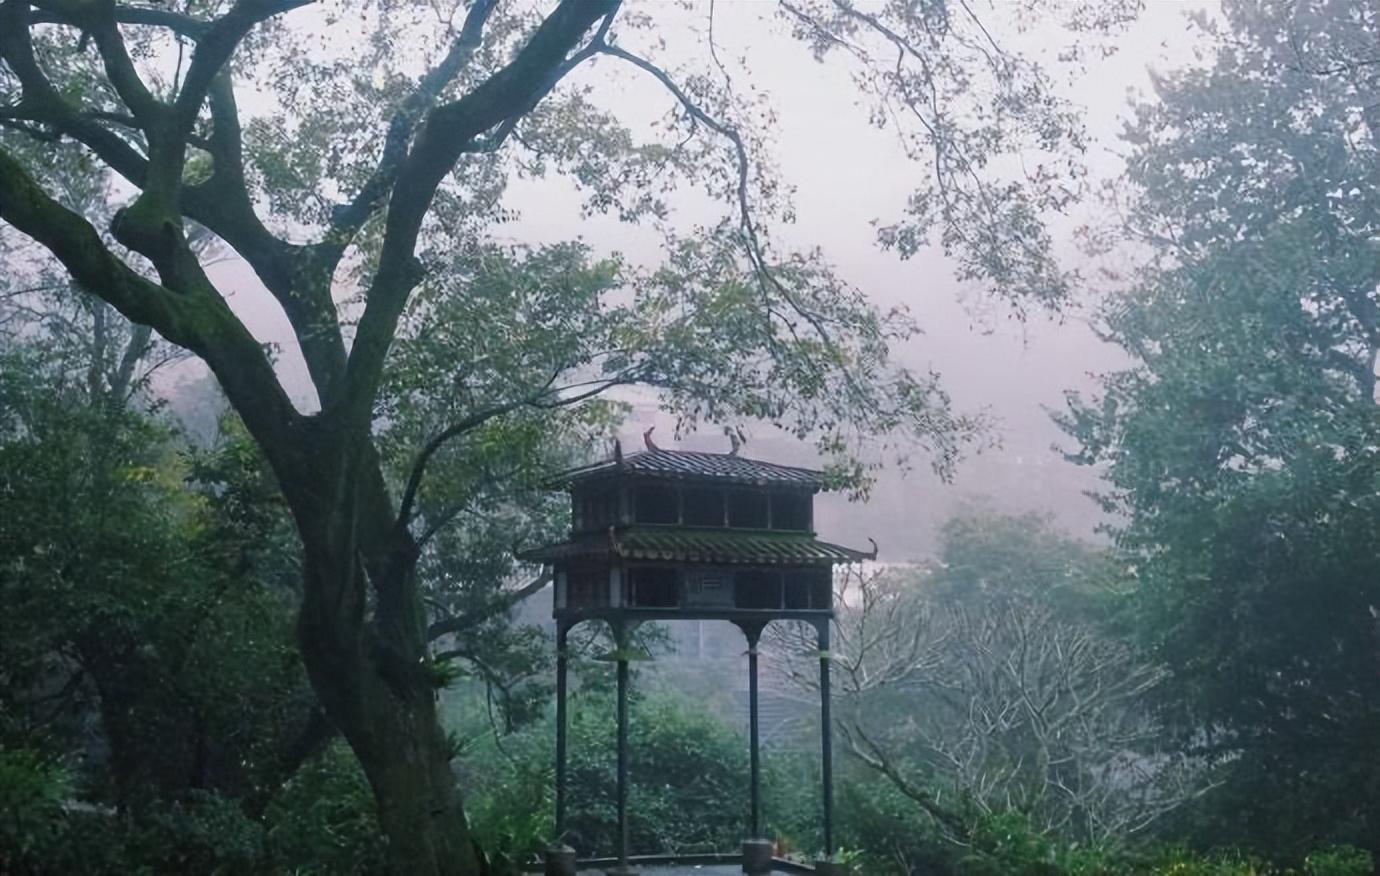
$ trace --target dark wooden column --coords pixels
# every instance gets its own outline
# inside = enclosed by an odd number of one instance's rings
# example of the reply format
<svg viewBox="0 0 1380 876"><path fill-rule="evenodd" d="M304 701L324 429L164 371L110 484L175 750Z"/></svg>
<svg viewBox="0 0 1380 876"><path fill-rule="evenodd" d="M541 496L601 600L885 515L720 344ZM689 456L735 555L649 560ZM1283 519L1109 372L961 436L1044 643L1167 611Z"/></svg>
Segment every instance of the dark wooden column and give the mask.
<svg viewBox="0 0 1380 876"><path fill-rule="evenodd" d="M619 868L626 873L629 869L628 778L629 757L628 746L628 698L629 668L625 653L620 653L617 663L617 814L619 825Z"/></svg>
<svg viewBox="0 0 1380 876"><path fill-rule="evenodd" d="M759 696L759 641L767 622L738 621L737 625L743 631L748 645L749 699L750 792L750 817L748 837L756 839L761 837L761 787Z"/></svg>
<svg viewBox="0 0 1380 876"><path fill-rule="evenodd" d="M557 661L556 668L556 739L555 762L555 830L551 845L544 851L544 876L575 876L577 869L575 850L565 844L567 800L567 738L568 734L567 697L568 663L567 640L571 624L566 619L557 619L556 628Z"/></svg>
<svg viewBox="0 0 1380 876"><path fill-rule="evenodd" d="M562 620L557 623L556 700L555 807L555 841L562 844L565 838L567 806L567 766L568 720L567 708L568 662L567 637L569 630L567 623Z"/></svg>
<svg viewBox="0 0 1380 876"><path fill-rule="evenodd" d="M630 866L629 855L629 749L628 734L629 714L628 701L630 676L629 661L631 654L631 635L639 623L619 620L611 623L616 649L614 654L617 670L617 813L619 828L619 840L616 866L607 872L612 876L636 876L636 871Z"/></svg>
<svg viewBox="0 0 1380 876"><path fill-rule="evenodd" d="M834 854L833 834L833 795L832 750L831 694L830 685L830 621L824 619L817 624L819 647L820 671L822 783L822 795L824 851L827 858Z"/></svg>

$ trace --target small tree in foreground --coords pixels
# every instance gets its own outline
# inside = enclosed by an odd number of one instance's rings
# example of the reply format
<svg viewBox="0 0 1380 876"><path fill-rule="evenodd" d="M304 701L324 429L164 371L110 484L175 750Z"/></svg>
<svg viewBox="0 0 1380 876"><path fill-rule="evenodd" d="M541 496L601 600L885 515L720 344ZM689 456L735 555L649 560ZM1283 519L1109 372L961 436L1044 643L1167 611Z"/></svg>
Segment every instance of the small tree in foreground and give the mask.
<svg viewBox="0 0 1380 876"><path fill-rule="evenodd" d="M1035 833L1095 846L1134 838L1201 790L1199 769L1170 746L1154 716L1151 698L1166 676L1163 670L1141 656L1112 629L1107 577L1116 571L1100 552L1050 532L1041 517L959 518L947 524L941 561L919 571L887 570L850 576L839 595L839 619L831 652L838 726L852 755L912 801L951 841L967 846L995 819L1016 816ZM816 655L808 641L784 626L775 633L791 681L814 688Z"/></svg>

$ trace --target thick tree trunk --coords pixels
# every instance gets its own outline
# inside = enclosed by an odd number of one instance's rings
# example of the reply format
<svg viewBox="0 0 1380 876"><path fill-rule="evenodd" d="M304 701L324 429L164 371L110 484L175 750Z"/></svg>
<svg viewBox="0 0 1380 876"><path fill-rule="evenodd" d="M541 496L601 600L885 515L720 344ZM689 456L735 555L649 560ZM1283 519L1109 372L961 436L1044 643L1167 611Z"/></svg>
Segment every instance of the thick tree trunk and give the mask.
<svg viewBox="0 0 1380 876"><path fill-rule="evenodd" d="M316 518L304 527L304 593L297 633L303 660L323 710L349 743L371 784L383 833L387 840L390 871L401 876L480 876L488 870L471 837L451 765L449 745L437 712L437 690L427 650L425 617L417 605L413 576L415 561L407 534L362 535L363 529L357 496L347 496L345 501L323 503ZM379 545L398 540L397 548L380 556Z"/></svg>
<svg viewBox="0 0 1380 876"><path fill-rule="evenodd" d="M469 831L460 794L452 774L447 743L431 699L395 710L387 703L371 704L373 727L388 728L386 732L370 734L383 745L364 753L360 747L355 749L370 780L377 803L381 827L388 840L390 869L397 874L446 874L450 876L478 876L486 870Z"/></svg>

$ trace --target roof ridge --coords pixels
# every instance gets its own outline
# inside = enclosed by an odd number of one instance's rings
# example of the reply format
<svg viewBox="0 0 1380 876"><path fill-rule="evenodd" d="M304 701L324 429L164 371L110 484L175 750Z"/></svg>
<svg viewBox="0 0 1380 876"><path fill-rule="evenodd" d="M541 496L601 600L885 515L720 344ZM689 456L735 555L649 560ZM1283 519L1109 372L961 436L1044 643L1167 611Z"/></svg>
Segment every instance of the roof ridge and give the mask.
<svg viewBox="0 0 1380 876"><path fill-rule="evenodd" d="M825 488L827 479L822 471L801 466L789 465L735 454L703 450L688 450L654 447L573 468L552 478L548 486L566 486L575 481L615 473L644 477L655 476L671 478L696 478L765 485L775 482L818 490Z"/></svg>
<svg viewBox="0 0 1380 876"><path fill-rule="evenodd" d="M639 457L653 455L689 455L713 457L728 460L734 460L753 464L818 474L820 470L803 466L780 463L744 455L740 453L700 450L690 450L658 447L654 449L643 449L625 455L624 459L629 460ZM595 463L591 465L597 465L602 463Z"/></svg>

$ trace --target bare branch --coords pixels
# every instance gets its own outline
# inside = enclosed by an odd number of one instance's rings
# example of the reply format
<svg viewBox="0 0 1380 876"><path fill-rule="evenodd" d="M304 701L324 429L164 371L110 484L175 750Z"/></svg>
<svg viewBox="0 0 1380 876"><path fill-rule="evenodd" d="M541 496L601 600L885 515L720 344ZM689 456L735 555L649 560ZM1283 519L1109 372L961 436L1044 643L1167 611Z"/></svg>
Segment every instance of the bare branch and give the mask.
<svg viewBox="0 0 1380 876"><path fill-rule="evenodd" d="M1197 765L1180 755L1155 748L1159 733L1144 698L1165 678L1163 669L1138 659L1126 645L1077 620L1063 618L1034 598L1010 596L986 599L972 610L933 604L922 583L885 572L850 579L840 610L833 651L839 726L856 756L933 816L937 789L950 785L984 812L1017 807L1028 814L1039 831L1077 828L1094 841L1148 823L1180 805L1201 787ZM797 684L814 685L804 667L816 658L807 638L777 635L773 640L786 653L786 669ZM878 723L871 711L884 701L889 721Z"/></svg>
<svg viewBox="0 0 1380 876"><path fill-rule="evenodd" d="M288 446L287 433L298 417L259 344L219 297L191 287L182 295L145 279L110 252L93 226L84 218L50 198L9 154L0 150L0 217L53 253L79 286L102 298L135 323L151 326L167 339L200 355L210 366L251 430L263 437L266 450Z"/></svg>
<svg viewBox="0 0 1380 876"><path fill-rule="evenodd" d="M502 592L485 606L469 611L463 615L440 618L428 626L428 640L435 641L444 636L462 633L506 612L521 602L545 588L552 580L550 572L546 570L539 576L516 590Z"/></svg>

